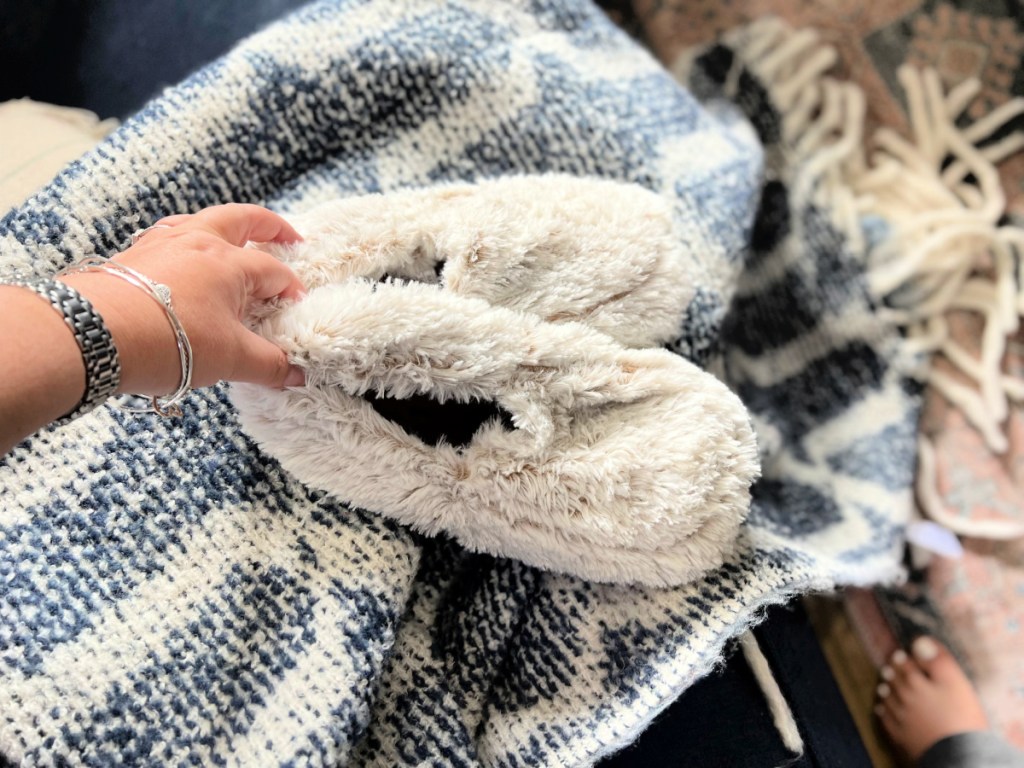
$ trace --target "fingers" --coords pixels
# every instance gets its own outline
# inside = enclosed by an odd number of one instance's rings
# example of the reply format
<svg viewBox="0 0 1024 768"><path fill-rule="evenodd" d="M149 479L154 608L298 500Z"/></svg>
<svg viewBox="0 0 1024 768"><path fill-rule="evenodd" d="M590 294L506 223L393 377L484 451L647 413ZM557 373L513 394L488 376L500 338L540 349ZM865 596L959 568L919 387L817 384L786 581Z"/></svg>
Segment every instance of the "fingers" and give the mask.
<svg viewBox="0 0 1024 768"><path fill-rule="evenodd" d="M161 218L153 224L156 225L175 226L184 222L191 218L191 214L176 214Z"/></svg>
<svg viewBox="0 0 1024 768"><path fill-rule="evenodd" d="M241 246L248 242L272 242L285 243L301 240L300 236L287 221L278 215L260 206L248 204L228 204L207 208L191 216L196 225L213 232L231 244ZM160 223L168 223L165 219Z"/></svg>
<svg viewBox="0 0 1024 768"><path fill-rule="evenodd" d="M255 205L241 204L230 204L205 209L190 217L197 225L210 231L237 247L242 247L248 242L290 242L302 239L289 223L273 212ZM244 254L244 268L248 283L248 293L251 298L263 300L276 297L298 299L305 293L303 285L291 269L273 257L260 251L245 249Z"/></svg>
<svg viewBox="0 0 1024 768"><path fill-rule="evenodd" d="M296 300L306 293L303 285L291 269L276 259L261 251L241 248L248 242L285 242L301 238L285 220L268 210L254 205L230 204L205 209L196 214L180 214L163 218L157 223L181 231L188 229L201 229L234 245L231 250L242 259L242 267L247 281L246 290L248 297L262 300L278 297ZM158 231L147 233L147 238L159 237Z"/></svg>
<svg viewBox="0 0 1024 768"><path fill-rule="evenodd" d="M303 369L290 364L286 353L272 343L250 331L245 330L241 339L241 353L230 380L251 383L280 389L285 387L300 386L306 381Z"/></svg>
<svg viewBox="0 0 1024 768"><path fill-rule="evenodd" d="M194 214L173 214L160 219L154 224L173 227L188 223L193 223L213 233L236 246L242 246L249 242L272 242L285 243L299 241L301 237L288 222L277 214L258 205L230 203L206 208Z"/></svg>
<svg viewBox="0 0 1024 768"><path fill-rule="evenodd" d="M259 206L232 204L205 209L195 214L169 216L158 222L165 227L150 231L120 257L146 275L171 287L181 319L189 333L195 357L196 381L201 386L220 380L242 381L278 388L304 384L303 371L290 365L284 351L245 328L241 321L254 302L275 298L298 300L304 295L304 287L292 269L264 251L242 247L248 242L289 241L301 238L283 218Z"/></svg>
<svg viewBox="0 0 1024 768"><path fill-rule="evenodd" d="M297 300L305 294L304 286L290 268L270 255L253 249L246 249L243 253L243 265L248 283L250 297L261 300L277 297L288 299Z"/></svg>

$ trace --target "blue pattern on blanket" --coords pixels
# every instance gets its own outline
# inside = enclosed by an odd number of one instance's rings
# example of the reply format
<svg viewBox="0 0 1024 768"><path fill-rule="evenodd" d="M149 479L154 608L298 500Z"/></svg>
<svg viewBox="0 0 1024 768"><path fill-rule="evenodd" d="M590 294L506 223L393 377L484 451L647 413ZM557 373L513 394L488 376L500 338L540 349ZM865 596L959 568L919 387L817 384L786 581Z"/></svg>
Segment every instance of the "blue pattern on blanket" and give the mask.
<svg viewBox="0 0 1024 768"><path fill-rule="evenodd" d="M913 481L913 467L906 464L888 462L890 453L896 449L912 454L917 434L916 420L908 417L904 422L891 424L878 432L857 440L828 456L828 463L832 470L851 476L882 484L889 489L895 491L909 487Z"/></svg>
<svg viewBox="0 0 1024 768"><path fill-rule="evenodd" d="M907 512L912 444L896 439L916 415L916 397L892 364L896 340L873 319L862 276L863 258L822 207L792 195L793 168L781 164L779 118L763 85L722 45L695 60L691 88L709 103L737 84L732 101L701 104L584 0L452 0L438 8L410 0L317 3L243 42L234 52L167 92L0 224L0 275L49 272L73 258L122 250L134 230L163 216L233 199L297 212L328 198L510 173L558 171L636 181L671 200L700 284L673 349L723 375L746 401L758 430L765 472L733 558L699 583L664 590L594 584L463 550L448 539L427 539L301 486L240 433L222 387L192 394L180 421L138 417L107 408L25 442L0 464L0 711L0 753L14 763L286 765L518 765L587 763L626 744L671 700L715 663L725 643L752 622L760 607L810 589L889 578L897 572L895 533Z"/></svg>

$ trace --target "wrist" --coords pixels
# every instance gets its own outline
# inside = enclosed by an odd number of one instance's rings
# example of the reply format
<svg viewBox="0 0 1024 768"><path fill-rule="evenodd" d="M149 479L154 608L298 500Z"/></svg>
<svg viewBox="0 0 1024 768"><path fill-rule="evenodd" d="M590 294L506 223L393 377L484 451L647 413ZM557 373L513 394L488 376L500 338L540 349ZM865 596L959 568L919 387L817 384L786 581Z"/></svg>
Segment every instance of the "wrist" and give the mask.
<svg viewBox="0 0 1024 768"><path fill-rule="evenodd" d="M103 319L113 338L121 364L121 377L118 392L160 395L173 391L178 385L181 373L174 336L163 311L157 303L143 291L114 277L101 273L87 272L62 275L59 279L72 287L90 302Z"/></svg>
<svg viewBox="0 0 1024 768"><path fill-rule="evenodd" d="M26 434L72 410L82 401L86 385L85 364L73 334L64 321L38 294L22 286L0 284L0 301L5 317L16 318L21 332L6 334L0 339L0 346L6 359L22 361L11 370L20 387L9 384L18 397L3 398L3 422L18 422L20 434Z"/></svg>

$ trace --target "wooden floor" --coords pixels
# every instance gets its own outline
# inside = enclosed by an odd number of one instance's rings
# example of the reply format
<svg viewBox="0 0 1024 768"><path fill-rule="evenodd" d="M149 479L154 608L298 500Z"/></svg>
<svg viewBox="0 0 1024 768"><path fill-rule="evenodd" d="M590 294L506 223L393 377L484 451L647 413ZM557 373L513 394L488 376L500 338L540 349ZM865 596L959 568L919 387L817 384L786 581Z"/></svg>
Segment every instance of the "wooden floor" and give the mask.
<svg viewBox="0 0 1024 768"><path fill-rule="evenodd" d="M899 765L877 724L873 711L876 687L879 681L874 666L863 649L838 599L820 596L813 596L804 599L805 606L821 646L875 768L895 768Z"/></svg>

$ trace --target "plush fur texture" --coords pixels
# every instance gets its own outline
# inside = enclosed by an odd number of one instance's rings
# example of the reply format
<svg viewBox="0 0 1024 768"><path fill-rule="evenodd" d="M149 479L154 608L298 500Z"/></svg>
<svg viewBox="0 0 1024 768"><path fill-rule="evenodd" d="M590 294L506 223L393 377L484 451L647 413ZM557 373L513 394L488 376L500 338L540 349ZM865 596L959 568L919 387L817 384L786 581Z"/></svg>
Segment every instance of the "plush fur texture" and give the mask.
<svg viewBox="0 0 1024 768"><path fill-rule="evenodd" d="M385 514L428 534L449 533L470 549L523 560L529 564L598 581L668 586L690 581L724 562L749 507L749 487L758 470L756 445L745 410L737 397L715 378L669 351L651 348L677 335L692 288L667 204L658 196L633 185L552 175L507 179L331 202L294 221L306 241L276 250L314 288L306 299L265 316L257 328L307 371L307 386L286 392L239 386L234 395L244 428L301 480L356 505ZM401 399L426 394L439 402L489 400L511 414L514 430L505 429L497 419L482 425L468 446L429 445L379 414L361 395L368 393Z"/></svg>

